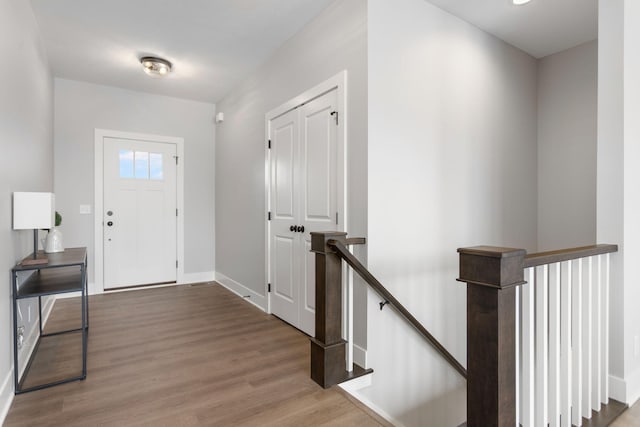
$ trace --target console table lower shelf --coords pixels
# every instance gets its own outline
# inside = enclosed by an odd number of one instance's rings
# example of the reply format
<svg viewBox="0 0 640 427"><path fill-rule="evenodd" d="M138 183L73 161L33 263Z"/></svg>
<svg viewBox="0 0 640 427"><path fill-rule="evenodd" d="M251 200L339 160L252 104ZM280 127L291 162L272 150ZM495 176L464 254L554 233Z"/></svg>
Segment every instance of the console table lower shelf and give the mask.
<svg viewBox="0 0 640 427"><path fill-rule="evenodd" d="M12 270L13 294L14 358L15 374L15 393L19 394L85 379L87 374L87 343L89 324L89 311L87 285L87 265L86 248L72 248L59 253L47 254L49 260L48 264L32 265L17 264ZM28 361L20 366L18 343L18 301L29 298L37 298L38 302L39 323L38 336ZM72 320L65 317L57 322L59 330L43 333L42 298L72 292L80 292L79 308L80 314L73 327L68 324ZM77 359L81 359L81 372L76 366Z"/></svg>

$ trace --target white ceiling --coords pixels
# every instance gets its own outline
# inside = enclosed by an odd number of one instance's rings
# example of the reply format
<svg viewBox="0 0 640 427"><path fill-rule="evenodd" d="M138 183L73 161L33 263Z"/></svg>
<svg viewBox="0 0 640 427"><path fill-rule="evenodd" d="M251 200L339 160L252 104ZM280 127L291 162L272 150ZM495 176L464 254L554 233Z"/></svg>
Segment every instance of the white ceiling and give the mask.
<svg viewBox="0 0 640 427"><path fill-rule="evenodd" d="M171 96L215 103L273 53L273 52L334 0L77 0L31 0L55 76ZM174 63L174 70L166 79L152 78L144 73L138 59L144 55L160 56Z"/></svg>
<svg viewBox="0 0 640 427"><path fill-rule="evenodd" d="M538 58L559 52L597 38L598 0L534 0L524 5L516 6L509 0L426 0L431 3L463 19Z"/></svg>
<svg viewBox="0 0 640 427"><path fill-rule="evenodd" d="M329 5L332 0L62 0L31 0L55 76L194 100L216 102L270 56L280 46ZM538 58L572 47L597 37L597 0L533 0L525 6L513 6L510 0L427 0ZM144 73L138 59L144 55L160 56L174 63L174 71L164 79L151 78Z"/></svg>

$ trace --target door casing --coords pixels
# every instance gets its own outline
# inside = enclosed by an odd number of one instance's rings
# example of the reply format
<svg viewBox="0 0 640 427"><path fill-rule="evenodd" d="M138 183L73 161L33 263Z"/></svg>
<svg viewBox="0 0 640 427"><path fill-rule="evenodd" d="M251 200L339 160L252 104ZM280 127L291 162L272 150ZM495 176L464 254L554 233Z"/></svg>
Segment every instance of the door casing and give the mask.
<svg viewBox="0 0 640 427"><path fill-rule="evenodd" d="M344 70L316 86L293 98L276 108L268 112L265 116L265 142L270 138L270 121L320 96L333 90L337 90L337 109L339 113L338 119L337 140L337 203L338 220L337 229L343 231L348 230L347 193L347 140L348 118L346 113L347 99L347 71ZM270 235L270 223L266 214L265 217L266 224L265 229L265 273L266 281L264 291L267 296L267 313L271 314L271 296L267 288L271 280L270 262L271 258ZM270 201L271 197L270 190L271 164L270 151L267 144L265 144L265 212L271 212Z"/></svg>
<svg viewBox="0 0 640 427"><path fill-rule="evenodd" d="M103 239L104 181L103 158L104 138L131 139L131 140L164 143L172 143L176 145L179 162L176 174L176 190L178 214L177 227L177 258L178 262L177 275L177 284L184 284L184 159L184 139L179 137L165 136L100 129L95 129L94 136L94 171L95 175L94 200L94 283L89 285L89 294L99 294L104 292L104 243Z"/></svg>

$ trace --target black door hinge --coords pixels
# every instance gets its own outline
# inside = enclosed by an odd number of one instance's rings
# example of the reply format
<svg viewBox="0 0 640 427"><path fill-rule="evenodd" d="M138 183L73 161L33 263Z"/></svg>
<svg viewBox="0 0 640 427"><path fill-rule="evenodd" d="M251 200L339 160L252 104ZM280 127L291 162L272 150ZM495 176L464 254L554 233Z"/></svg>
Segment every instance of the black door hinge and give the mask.
<svg viewBox="0 0 640 427"><path fill-rule="evenodd" d="M330 113L331 116L335 116L335 121L337 126L339 123L339 113L338 111L334 111Z"/></svg>
<svg viewBox="0 0 640 427"><path fill-rule="evenodd" d="M271 213L269 210L268 215L268 221L271 221Z"/></svg>
<svg viewBox="0 0 640 427"><path fill-rule="evenodd" d="M268 283L268 293L272 292L271 291L271 285L272 284Z"/></svg>
<svg viewBox="0 0 640 427"><path fill-rule="evenodd" d="M179 159L179 157L177 156L172 156L176 159L175 160L176 165L178 165Z"/></svg>
<svg viewBox="0 0 640 427"><path fill-rule="evenodd" d="M176 270L178 267L178 260L176 260Z"/></svg>
<svg viewBox="0 0 640 427"><path fill-rule="evenodd" d="M268 143L268 149L271 149L271 141L269 138Z"/></svg>

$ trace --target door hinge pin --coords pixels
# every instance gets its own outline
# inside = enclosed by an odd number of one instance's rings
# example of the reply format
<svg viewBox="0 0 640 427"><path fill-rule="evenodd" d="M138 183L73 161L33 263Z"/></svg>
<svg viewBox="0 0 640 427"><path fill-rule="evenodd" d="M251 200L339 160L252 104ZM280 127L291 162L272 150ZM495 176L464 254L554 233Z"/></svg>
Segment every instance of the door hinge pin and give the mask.
<svg viewBox="0 0 640 427"><path fill-rule="evenodd" d="M271 141L269 138L268 143L268 149L271 149Z"/></svg>
<svg viewBox="0 0 640 427"><path fill-rule="evenodd" d="M338 213L337 211L335 217L336 217L335 221L336 219L336 225L339 224L339 220Z"/></svg>
<svg viewBox="0 0 640 427"><path fill-rule="evenodd" d="M272 292L271 291L271 285L272 284L268 283L268 293Z"/></svg>
<svg viewBox="0 0 640 427"><path fill-rule="evenodd" d="M271 221L271 213L269 210L268 215L268 221Z"/></svg>
<svg viewBox="0 0 640 427"><path fill-rule="evenodd" d="M178 216L178 210L176 207L176 216Z"/></svg>
<svg viewBox="0 0 640 427"><path fill-rule="evenodd" d="M176 270L178 267L178 260L176 260Z"/></svg>

